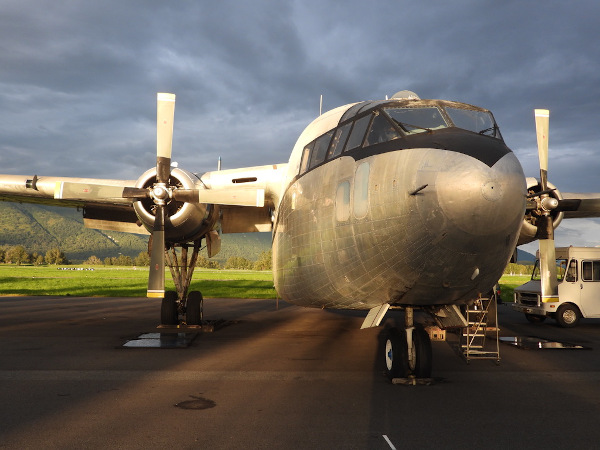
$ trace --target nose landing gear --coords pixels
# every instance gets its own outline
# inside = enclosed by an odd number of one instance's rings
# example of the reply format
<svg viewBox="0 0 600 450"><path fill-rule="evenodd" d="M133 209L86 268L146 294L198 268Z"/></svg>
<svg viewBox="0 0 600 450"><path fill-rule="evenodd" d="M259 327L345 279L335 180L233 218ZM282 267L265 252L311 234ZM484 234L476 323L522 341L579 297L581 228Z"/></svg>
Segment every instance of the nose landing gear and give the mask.
<svg viewBox="0 0 600 450"><path fill-rule="evenodd" d="M388 376L393 383L412 384L417 384L418 379L430 379L432 370L432 351L431 342L428 334L421 325L414 326L413 308L407 307L405 313L405 329L400 329L396 327L390 329L385 346L385 351L386 371Z"/></svg>

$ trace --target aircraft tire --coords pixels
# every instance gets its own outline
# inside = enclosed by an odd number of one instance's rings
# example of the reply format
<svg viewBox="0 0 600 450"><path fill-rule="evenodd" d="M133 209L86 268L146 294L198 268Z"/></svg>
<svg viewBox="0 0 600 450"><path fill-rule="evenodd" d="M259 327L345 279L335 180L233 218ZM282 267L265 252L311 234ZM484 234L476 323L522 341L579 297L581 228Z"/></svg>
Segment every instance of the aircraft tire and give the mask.
<svg viewBox="0 0 600 450"><path fill-rule="evenodd" d="M395 378L405 378L409 375L408 358L406 335L404 331L394 327L389 330L385 345L385 352L386 372L389 379L391 380Z"/></svg>
<svg viewBox="0 0 600 450"><path fill-rule="evenodd" d="M565 303L557 309L555 318L559 325L564 328L571 328L576 326L579 321L580 317L580 313L577 307L569 303Z"/></svg>
<svg viewBox="0 0 600 450"><path fill-rule="evenodd" d="M416 378L430 378L432 371L432 349L430 337L426 330L421 326L417 326L413 331L413 342L416 355L416 361L413 373Z"/></svg>
<svg viewBox="0 0 600 450"><path fill-rule="evenodd" d="M161 303L161 325L177 325L178 323L177 297L177 293L173 291L167 291Z"/></svg>
<svg viewBox="0 0 600 450"><path fill-rule="evenodd" d="M527 320L531 323L541 323L545 321L546 317L547 316L532 314L525 313L525 316Z"/></svg>
<svg viewBox="0 0 600 450"><path fill-rule="evenodd" d="M201 325L201 306L203 298L201 292L197 291L193 291L188 294L188 297L186 307L186 321L187 325Z"/></svg>

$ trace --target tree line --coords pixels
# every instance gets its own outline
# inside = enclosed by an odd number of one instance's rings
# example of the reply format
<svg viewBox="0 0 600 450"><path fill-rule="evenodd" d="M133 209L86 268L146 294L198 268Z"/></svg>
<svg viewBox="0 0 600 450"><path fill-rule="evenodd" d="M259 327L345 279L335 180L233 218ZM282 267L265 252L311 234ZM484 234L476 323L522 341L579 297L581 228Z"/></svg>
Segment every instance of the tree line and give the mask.
<svg viewBox="0 0 600 450"><path fill-rule="evenodd" d="M238 256L229 257L223 265L214 259L209 259L199 254L195 267L221 270L222 269L264 270L271 270L272 266L272 251L270 250L261 253L256 261L252 261L246 258ZM91 256L82 264L89 265L122 266L150 266L150 257L148 252L144 251L134 258L122 254L116 257L108 257L103 260L95 256Z"/></svg>
<svg viewBox="0 0 600 450"><path fill-rule="evenodd" d="M20 265L26 264L41 265L66 265L70 264L64 252L57 248L53 248L42 254L35 252L30 253L21 245L0 247L0 263ZM223 265L214 259L209 259L200 255L197 260L196 267L214 269L272 270L272 250L261 252L256 262L240 256L230 256ZM93 254L82 264L87 265L122 266L150 266L150 257L147 251L143 251L136 257L120 254L118 256L101 259ZM513 275L530 275L532 271L532 265L509 263L504 270L504 274Z"/></svg>
<svg viewBox="0 0 600 450"><path fill-rule="evenodd" d="M20 265L28 264L39 265L69 265L70 263L64 252L57 248L50 249L44 255L37 252L29 253L23 245L0 247L0 263ZM223 265L214 259L209 259L200 255L197 260L196 267L214 269L235 269L258 270L271 270L272 266L272 251L270 250L261 253L256 261L252 261L246 258L238 256L230 256ZM82 264L89 265L122 266L150 266L150 257L148 251L144 251L139 253L137 257L132 258L131 256L122 254L115 256L102 259L94 255L91 256Z"/></svg>
<svg viewBox="0 0 600 450"><path fill-rule="evenodd" d="M533 265L527 265L515 263L509 263L504 270L504 275L532 275Z"/></svg>
<svg viewBox="0 0 600 450"><path fill-rule="evenodd" d="M17 246L4 247L0 247L0 263L20 265L26 264L41 265L64 265L69 263L64 253L58 248L53 248L49 250L44 254L36 252L29 253L23 245L15 245Z"/></svg>

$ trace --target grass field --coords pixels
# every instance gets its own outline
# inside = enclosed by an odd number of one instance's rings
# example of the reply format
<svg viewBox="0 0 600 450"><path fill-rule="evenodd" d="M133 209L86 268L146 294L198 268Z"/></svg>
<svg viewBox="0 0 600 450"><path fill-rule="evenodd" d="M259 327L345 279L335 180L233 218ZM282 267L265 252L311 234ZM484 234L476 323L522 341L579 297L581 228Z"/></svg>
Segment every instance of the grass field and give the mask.
<svg viewBox="0 0 600 450"><path fill-rule="evenodd" d="M90 266L65 266L69 269L83 269L81 270L61 270L53 266L47 267L0 265L0 295L6 296L19 295L27 296L38 295L96 297L142 297L146 295L148 268L119 267L109 266L96 266L89 270ZM276 298L276 292L273 287L272 273L268 271L225 270L196 269L193 278L190 290L200 290L206 298ZM504 275L500 281L503 302L513 302L513 289L529 280L529 276L514 276ZM175 290L169 272L166 271L166 290Z"/></svg>
<svg viewBox="0 0 600 450"><path fill-rule="evenodd" d="M89 297L145 297L147 288L148 268L143 268L104 266L92 266L93 270L86 270L91 266L65 266L69 269L83 269L81 270L59 270L56 266L44 267L0 265L0 295L6 296L13 295L57 295ZM196 269L192 281L190 290L200 290L205 298L276 298L276 293L273 287L273 281L271 271L220 270ZM167 270L165 276L167 290L175 290L169 271Z"/></svg>
<svg viewBox="0 0 600 450"><path fill-rule="evenodd" d="M529 275L503 275L500 280L501 293L501 297L503 302L514 302L513 293L515 288L525 283L530 280L531 276Z"/></svg>

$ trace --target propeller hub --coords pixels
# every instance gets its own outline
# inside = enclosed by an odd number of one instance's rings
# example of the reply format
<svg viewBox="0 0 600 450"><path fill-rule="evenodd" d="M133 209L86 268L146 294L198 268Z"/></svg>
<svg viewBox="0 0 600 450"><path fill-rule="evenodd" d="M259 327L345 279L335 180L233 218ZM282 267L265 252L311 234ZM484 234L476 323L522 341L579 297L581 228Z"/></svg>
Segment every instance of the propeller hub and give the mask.
<svg viewBox="0 0 600 450"><path fill-rule="evenodd" d="M547 196L541 199L541 208L545 211L551 211L557 208L559 204L559 202L556 198Z"/></svg>
<svg viewBox="0 0 600 450"><path fill-rule="evenodd" d="M166 201L170 198L170 193L166 185L162 183L158 183L152 188L151 192L151 196L155 202L155 203L159 204L164 205Z"/></svg>

